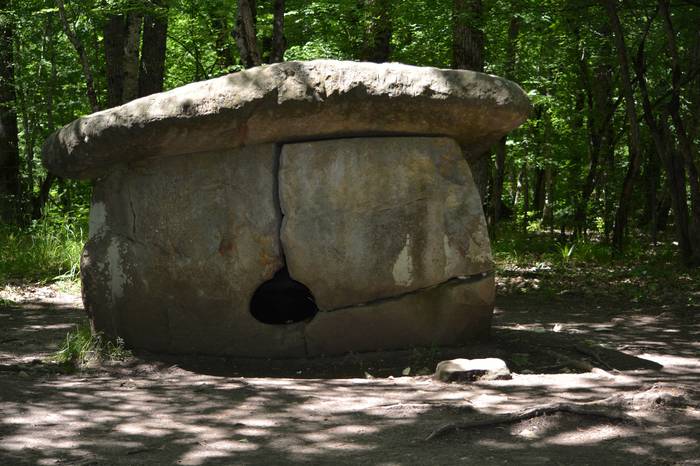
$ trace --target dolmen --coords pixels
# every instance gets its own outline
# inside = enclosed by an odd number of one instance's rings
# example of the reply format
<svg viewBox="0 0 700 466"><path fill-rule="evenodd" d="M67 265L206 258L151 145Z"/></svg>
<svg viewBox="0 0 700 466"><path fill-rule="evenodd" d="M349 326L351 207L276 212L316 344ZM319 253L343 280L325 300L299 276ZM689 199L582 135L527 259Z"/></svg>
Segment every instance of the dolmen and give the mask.
<svg viewBox="0 0 700 466"><path fill-rule="evenodd" d="M79 118L50 136L43 147L43 163L54 175L94 181L88 238L81 261L84 306L95 329L112 338L121 337L132 348L161 352L267 358L298 357L427 346L465 345L489 334L494 302L494 269L482 204L469 167L495 143L525 120L531 104L521 88L505 79L475 72L403 65L320 60L263 66L142 98L121 106Z"/></svg>

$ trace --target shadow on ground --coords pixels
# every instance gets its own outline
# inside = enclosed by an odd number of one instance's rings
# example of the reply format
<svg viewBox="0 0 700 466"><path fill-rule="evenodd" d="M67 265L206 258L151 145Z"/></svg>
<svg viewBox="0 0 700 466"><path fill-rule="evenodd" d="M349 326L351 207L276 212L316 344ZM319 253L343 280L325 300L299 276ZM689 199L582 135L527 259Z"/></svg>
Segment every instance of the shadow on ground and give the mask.
<svg viewBox="0 0 700 466"><path fill-rule="evenodd" d="M443 350L437 348L305 361L236 360L143 355L127 364L107 364L75 374L62 374L45 362L35 362L53 352L68 328L84 319L75 305L28 303L0 307L0 464L313 464L595 464L697 464L700 416L696 399L685 405L652 405L629 413L645 422L641 426L589 416L558 414L512 424L459 431L428 442L424 437L446 423L501 414L554 401L596 401L619 393L637 393L652 386L668 386L692 395L699 381L698 328L693 316L669 311L643 313L607 308L600 312L574 300L543 305L518 297L499 300L493 339L480 347ZM480 382L469 385L443 384L414 373L433 370L435 361L452 357L503 356L517 372L511 380ZM574 361L594 367L594 372L581 372ZM411 376L400 376L409 367Z"/></svg>

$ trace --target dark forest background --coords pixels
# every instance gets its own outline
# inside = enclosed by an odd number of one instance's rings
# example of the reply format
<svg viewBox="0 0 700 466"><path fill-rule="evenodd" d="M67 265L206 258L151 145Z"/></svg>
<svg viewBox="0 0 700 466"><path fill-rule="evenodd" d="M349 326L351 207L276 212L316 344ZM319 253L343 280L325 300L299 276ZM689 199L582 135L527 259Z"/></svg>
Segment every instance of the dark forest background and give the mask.
<svg viewBox="0 0 700 466"><path fill-rule="evenodd" d="M79 251L84 240L91 185L48 175L40 163L41 144L47 135L79 116L118 105L149 94L266 63L323 58L405 63L424 66L470 69L500 75L519 83L531 98L534 107L529 121L495 146L481 165L472 168L481 192L497 255L536 250L527 260L600 262L661 256L667 265L700 266L700 30L700 0L410 0L400 1L378 0L0 0L0 279L51 280L77 276Z"/></svg>

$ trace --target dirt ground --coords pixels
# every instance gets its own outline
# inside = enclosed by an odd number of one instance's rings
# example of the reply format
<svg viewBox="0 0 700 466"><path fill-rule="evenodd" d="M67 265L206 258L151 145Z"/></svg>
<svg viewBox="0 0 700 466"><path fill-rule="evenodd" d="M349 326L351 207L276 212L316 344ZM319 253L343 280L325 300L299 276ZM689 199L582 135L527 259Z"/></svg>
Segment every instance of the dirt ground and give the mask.
<svg viewBox="0 0 700 466"><path fill-rule="evenodd" d="M45 359L55 351L68 330L85 319L78 297L49 288L5 288L0 301L0 465L30 464L131 465L144 464L344 464L403 465L452 464L560 464L564 465L609 464L700 464L700 345L696 306L680 305L664 306L597 298L571 291L543 299L541 295L505 293L498 298L492 338L479 346L445 349L434 348L310 360L270 361L164 356L141 354L126 362L104 364L69 374ZM616 394L622 410L638 423L563 412L522 421L453 431L429 441L425 437L446 424L494 417L553 402L585 402L607 399ZM513 371L513 379L465 384L442 384L429 377L438 361L455 357L501 357Z"/></svg>

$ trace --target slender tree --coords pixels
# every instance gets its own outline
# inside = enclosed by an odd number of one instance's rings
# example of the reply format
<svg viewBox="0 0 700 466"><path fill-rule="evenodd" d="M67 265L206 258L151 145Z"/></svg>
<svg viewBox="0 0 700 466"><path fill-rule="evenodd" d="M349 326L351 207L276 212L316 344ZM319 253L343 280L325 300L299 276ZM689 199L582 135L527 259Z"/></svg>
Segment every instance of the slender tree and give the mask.
<svg viewBox="0 0 700 466"><path fill-rule="evenodd" d="M167 4L162 1L157 4L157 8L148 13L144 16L143 25L142 44L140 61L139 65L138 92L139 97L148 95L162 91L165 72L166 46L168 22L167 12Z"/></svg>
<svg viewBox="0 0 700 466"><path fill-rule="evenodd" d="M612 244L616 251L621 252L624 247L625 236L631 204L635 179L639 170L641 158L641 141L633 88L629 68L629 55L625 41L623 29L620 21L615 0L602 0L607 13L613 35L615 47L617 51L618 61L620 72L620 83L624 96L627 115L629 135L629 160L628 169L623 182L614 224Z"/></svg>
<svg viewBox="0 0 700 466"><path fill-rule="evenodd" d="M496 226L501 217L502 206L503 188L505 176L507 145L507 136L504 136L495 147L495 170L492 185L491 210L490 218L491 224L491 234L495 239L496 233ZM506 47L506 58L504 70L504 77L511 80L515 78L516 56L517 39L519 34L521 19L519 16L512 16L510 20L508 31Z"/></svg>
<svg viewBox="0 0 700 466"><path fill-rule="evenodd" d="M452 64L454 69L466 69L480 72L484 72L484 33L482 29L483 17L483 6L481 0L453 0L452 23L453 38L452 43ZM483 203L486 201L490 163L489 158L485 156L471 163L472 173Z"/></svg>
<svg viewBox="0 0 700 466"><path fill-rule="evenodd" d="M65 5L63 0L55 0L57 6L63 29L78 55L81 64L86 87L86 92L92 111L96 112L100 110L100 107L97 96L92 69L82 41L78 36L71 25L67 15Z"/></svg>
<svg viewBox="0 0 700 466"><path fill-rule="evenodd" d="M391 40L393 32L391 12L392 1L388 0L366 0L364 7L369 18L364 33L364 45L360 53L360 59L367 61L380 63L389 61L391 54Z"/></svg>
<svg viewBox="0 0 700 466"><path fill-rule="evenodd" d="M235 37L242 63L247 68L258 66L262 64L261 56L257 42L256 29L256 7L255 0L238 0L238 7L236 25L234 32Z"/></svg>
<svg viewBox="0 0 700 466"><path fill-rule="evenodd" d="M118 14L112 13L107 15L103 28L103 37L105 61L105 68L107 87L107 103L108 107L112 107L117 106L123 103L124 73L123 59L125 35L126 31L126 20L124 14Z"/></svg>
<svg viewBox="0 0 700 466"><path fill-rule="evenodd" d="M14 34L13 22L10 16L9 0L1 0L0 5L0 220L7 221L16 220L16 211L20 195L20 157L18 147L18 132L16 108L16 98L14 72L13 40Z"/></svg>
<svg viewBox="0 0 700 466"><path fill-rule="evenodd" d="M272 42L272 48L269 59L270 64L283 61L286 47L286 40L284 34L284 24L285 4L285 0L273 0L273 19Z"/></svg>
<svg viewBox="0 0 700 466"><path fill-rule="evenodd" d="M131 101L139 96L139 47L141 39L141 34L143 22L143 14L139 11L131 11L126 16L126 30L124 38L123 54L122 56L123 76L122 103Z"/></svg>

